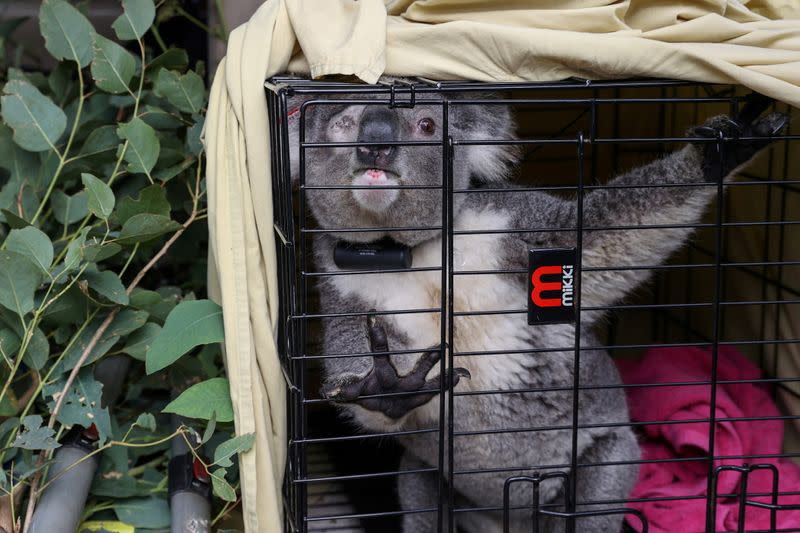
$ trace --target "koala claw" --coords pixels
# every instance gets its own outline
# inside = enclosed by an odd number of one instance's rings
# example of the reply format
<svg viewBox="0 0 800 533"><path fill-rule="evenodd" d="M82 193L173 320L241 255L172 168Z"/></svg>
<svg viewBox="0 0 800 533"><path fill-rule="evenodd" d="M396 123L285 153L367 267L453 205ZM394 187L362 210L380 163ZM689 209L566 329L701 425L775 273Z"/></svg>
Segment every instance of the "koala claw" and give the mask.
<svg viewBox="0 0 800 533"><path fill-rule="evenodd" d="M770 99L754 93L747 98L745 104L736 117L720 116L709 119L704 125L693 128L688 132L692 136L718 140L719 136L735 139L721 150L717 143L703 143L703 161L702 165L704 176L708 181L714 181L727 176L737 167L746 162L762 149L769 145L774 139L789 123L789 115L782 113L772 113L760 118L761 113L772 103ZM756 137L756 139L740 140L739 137Z"/></svg>
<svg viewBox="0 0 800 533"><path fill-rule="evenodd" d="M441 375L426 381L427 374L440 361L441 347L427 351L419 358L414 367L407 375L400 376L390 359L387 338L385 331L375 315L369 315L367 322L370 345L373 355L373 368L364 376L350 376L336 383L328 384L322 388L322 395L328 400L341 403L354 403L367 409L380 412L392 419L398 419L414 409L428 402L441 392ZM457 385L461 378L471 379L469 371L464 368L454 368L451 373L446 375L445 388L449 390Z"/></svg>

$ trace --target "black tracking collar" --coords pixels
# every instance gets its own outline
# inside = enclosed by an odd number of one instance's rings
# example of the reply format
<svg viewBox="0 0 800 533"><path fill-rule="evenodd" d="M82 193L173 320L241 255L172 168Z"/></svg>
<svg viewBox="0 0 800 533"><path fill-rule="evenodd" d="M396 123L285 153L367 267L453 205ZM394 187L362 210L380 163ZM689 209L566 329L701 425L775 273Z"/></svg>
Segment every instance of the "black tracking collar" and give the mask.
<svg viewBox="0 0 800 533"><path fill-rule="evenodd" d="M406 269L412 266L412 251L410 247L388 238L384 238L378 241L366 243L350 243L342 241L337 242L333 255L334 262L338 268L345 270L359 270Z"/></svg>

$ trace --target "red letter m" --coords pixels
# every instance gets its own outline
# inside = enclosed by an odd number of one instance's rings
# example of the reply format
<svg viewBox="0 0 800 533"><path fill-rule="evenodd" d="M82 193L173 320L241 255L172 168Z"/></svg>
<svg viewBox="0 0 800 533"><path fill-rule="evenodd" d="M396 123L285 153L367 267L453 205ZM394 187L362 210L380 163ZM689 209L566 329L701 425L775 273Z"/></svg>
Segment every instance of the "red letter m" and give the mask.
<svg viewBox="0 0 800 533"><path fill-rule="evenodd" d="M531 294L532 301L539 307L556 307L562 305L561 296L562 285L561 281L544 282L541 278L546 275L560 275L563 268L559 265L552 266L543 266L536 269L532 274L531 278L533 288ZM551 298L542 298L541 293L550 291L559 291L559 296Z"/></svg>

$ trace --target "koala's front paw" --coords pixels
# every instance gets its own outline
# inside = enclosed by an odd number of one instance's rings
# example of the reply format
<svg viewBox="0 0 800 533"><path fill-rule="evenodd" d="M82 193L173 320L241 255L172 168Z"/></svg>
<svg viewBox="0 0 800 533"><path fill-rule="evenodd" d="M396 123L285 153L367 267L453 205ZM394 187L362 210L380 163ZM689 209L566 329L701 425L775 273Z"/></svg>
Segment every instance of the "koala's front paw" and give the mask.
<svg viewBox="0 0 800 533"><path fill-rule="evenodd" d="M735 118L723 115L711 118L704 125L693 128L688 132L689 136L713 139L732 138L736 141L725 143L721 150L719 143L707 142L703 144L703 173L706 180L713 181L726 177L739 166L745 163L761 150L767 146L779 135L789 122L788 114L781 113L772 113L762 118L758 117L771 103L770 99L754 93L748 97L745 105Z"/></svg>
<svg viewBox="0 0 800 533"><path fill-rule="evenodd" d="M373 314L368 319L368 331L373 359L373 368L364 376L351 375L335 378L322 388L322 395L329 400L340 403L354 403L367 409L380 412L393 419L398 419L414 409L428 402L441 391L441 375L426 381L427 374L440 360L441 347L425 352L407 375L400 376L392 363L388 354L388 343L385 331ZM451 374L452 378L446 379L445 388L450 389L458 383L461 377L470 378L469 372L463 368L454 368ZM381 396L373 398L369 396Z"/></svg>

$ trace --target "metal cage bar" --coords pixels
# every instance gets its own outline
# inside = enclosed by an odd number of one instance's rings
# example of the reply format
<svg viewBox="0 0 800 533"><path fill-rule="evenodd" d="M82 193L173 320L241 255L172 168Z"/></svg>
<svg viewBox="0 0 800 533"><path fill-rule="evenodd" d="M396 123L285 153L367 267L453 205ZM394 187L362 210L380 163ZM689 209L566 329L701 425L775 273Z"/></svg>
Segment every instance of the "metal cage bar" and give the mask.
<svg viewBox="0 0 800 533"><path fill-rule="evenodd" d="M781 156L771 147L765 176L747 171L739 181L723 184L722 179L690 184L607 185L597 178L686 142L715 144L721 157L736 143L754 139L746 137L709 139L680 137L681 121L688 115L694 125L713 108L726 107L734 114L743 100L736 88L667 80L569 81L553 83L492 83L419 81L372 85L277 77L267 91L273 195L280 295L278 346L287 386L287 413L290 439L284 487L284 530L288 533L327 531L398 531L404 517L436 514L436 529L453 533L480 513L498 518L509 533L511 513L530 513L530 531L540 531L543 517L562 522L569 533L580 531L582 518L621 513L637 531L648 531L647 515L632 506L656 502L705 501L705 533L716 533L718 503L738 501L736 533L756 531L747 524L747 508L770 511L769 533L797 530L778 529L779 514L800 509L783 498L800 497L800 490L781 490L776 462L800 456L791 450L759 454L724 454L718 450L716 437L719 424L799 421L800 414L719 416L716 409L720 387L756 385L787 392L800 376L783 375L778 356L800 342L779 327L791 307L800 303L800 290L791 279L800 266L787 241L800 221L790 202L792 193L800 192L800 176L789 175L800 134L783 134ZM329 402L318 391L319 365L327 360L372 357L374 352L327 353L318 338L327 320L368 317L439 316L439 419L430 426L365 434L336 421ZM577 256L573 342L529 349L474 350L458 344L455 321L496 315L519 316L528 312L522 308L458 310L455 303L458 280L489 276L517 279L527 273L521 268L463 269L453 261L456 239L479 236L532 234L573 234ZM441 224L356 227L322 227L310 216L309 197L376 187L307 182L307 154L311 151L365 147L373 144L411 150L438 147L441 151L441 184L379 186L412 195L416 191L441 191ZM325 234L382 233L401 230L441 234L440 265L403 268L325 271L315 266L309 242ZM315 109L341 105L380 106L398 110L432 106L442 109L443 123L438 137L429 141L335 142L308 136L308 115ZM597 190L663 190L674 186L714 190L714 216L695 223L677 221L649 224L588 224L583 215L584 197ZM605 385L580 383L581 359L599 349L616 356L653 348L702 348L710 351L711 369L708 379ZM704 424L708 429L708 453L692 457L584 462L578 451L581 432L624 425L643 432L647 427ZM580 472L596 467L659 464L700 465L707 470L705 494L675 497L579 499ZM441 285L437 302L428 307L322 312L316 302L318 285L334 278L384 274L437 276ZM455 227L454 205L469 195L544 194L572 196L578 209L575 226L464 229ZM709 390L709 415L682 420L595 422L581 415L581 394L604 389L673 391ZM532 387L448 390L458 359L502 361L512 355L550 357L571 352L573 379L571 384ZM618 264L582 267L583 239L588 232L640 232L680 228L700 233L698 238L668 264ZM527 152L521 163L536 168L562 168L574 180L465 188L454 184L454 166L469 147L509 145ZM553 431L570 432L569 460L561 464L461 464L455 444L460 439L498 435L546 434ZM460 427L457 418L461 402L512 394L545 396L571 393L572 419L562 424L527 424L492 426L489 412L486 427ZM451 131L450 118L461 106L490 104L525 112L556 113L560 121L515 140L460 138ZM651 300L582 306L582 275L645 271L657 277ZM725 379L718 376L718 357L723 346L754 351L767 373L755 379ZM393 496L393 482L402 477L428 475L436 477L436 499L412 509L401 509ZM436 435L438 462L413 468L398 468L399 451L392 439ZM455 487L485 475L504 475L506 482L484 501L463 501ZM593 313L611 314L604 337L595 342L581 342L581 319ZM743 258L734 254L730 242L743 230L760 234L760 256ZM763 193L755 218L738 219L729 195ZM630 120L632 109L649 110L657 133L644 135ZM729 323L746 314L757 316L755 332L742 338ZM562 483L563 501L540 502L541 483ZM741 476L738 491L721 495L717 484L722 473ZM745 298L728 293L735 275L758 288ZM749 475L773 475L771 492L749 489ZM360 400L411 397L418 391L359 395ZM429 348L414 346L384 352L392 356L411 356ZM292 143L298 145L298 176L292 176ZM649 322L649 327L632 330L624 324L638 318ZM300 115L295 139L289 125L292 112ZM515 495L530 494L529 504L519 504Z"/></svg>

